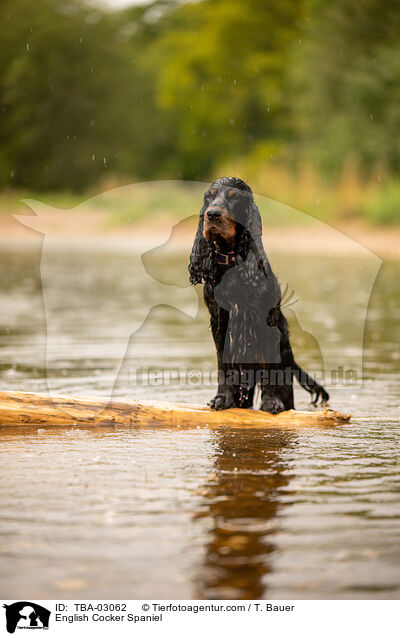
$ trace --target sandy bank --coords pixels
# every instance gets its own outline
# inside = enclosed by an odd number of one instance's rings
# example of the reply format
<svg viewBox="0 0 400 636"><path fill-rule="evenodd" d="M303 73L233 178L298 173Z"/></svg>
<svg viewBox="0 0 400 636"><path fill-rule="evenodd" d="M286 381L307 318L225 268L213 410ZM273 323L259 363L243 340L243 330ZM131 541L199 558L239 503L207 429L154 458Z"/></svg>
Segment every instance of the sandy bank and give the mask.
<svg viewBox="0 0 400 636"><path fill-rule="evenodd" d="M264 227L264 243L268 251L283 253L288 251L300 253L329 254L351 254L353 240L385 260L400 260L400 228L373 227L357 223L347 223L334 228L318 221L314 226L282 226ZM165 215L153 216L151 224L147 221L139 221L133 224L116 226L110 225L108 216L102 212L94 213L74 212L70 214L55 215L50 213L41 216L40 227L54 242L67 243L85 243L89 246L98 244L114 246L119 245L143 250L155 242L164 243L177 221ZM0 231L1 243L5 244L38 241L42 236L36 231L23 225L11 215L3 213L0 217ZM195 230L194 222L189 222L175 231L171 244L171 248L190 249ZM24 219L34 227L35 217L28 217Z"/></svg>

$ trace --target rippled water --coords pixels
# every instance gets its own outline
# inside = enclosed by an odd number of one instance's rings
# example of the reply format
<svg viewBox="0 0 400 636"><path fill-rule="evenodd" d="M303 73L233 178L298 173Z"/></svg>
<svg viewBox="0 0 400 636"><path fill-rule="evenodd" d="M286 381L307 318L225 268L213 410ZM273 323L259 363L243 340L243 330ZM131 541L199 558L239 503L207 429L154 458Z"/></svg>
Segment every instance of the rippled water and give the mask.
<svg viewBox="0 0 400 636"><path fill-rule="evenodd" d="M400 598L400 518L399 335L400 297L398 264L383 264L370 301L364 343L364 379L361 387L332 389L331 406L354 414L352 423L343 427L288 430L209 429L101 429L31 430L1 429L1 595L11 598ZM150 272L162 285L165 272L182 289L176 298L170 288L150 285L141 263L129 250L63 248L48 251L51 278L45 282L53 348L46 367L52 390L70 394L103 395L114 385L114 395L205 403L214 388L193 383L147 386L136 381L138 369L208 369L214 366L214 353L204 309L194 319L182 312L191 310L193 300L185 283L186 256L168 254ZM0 358L1 388L31 391L46 391L45 318L40 281L38 247L2 245L0 255L3 276L0 285ZM318 291L309 311L317 311L326 327L327 341L320 345L324 355L336 356L345 367L353 368L356 356L351 322L340 321L340 311L357 312L357 290L365 287L364 270L356 260L274 255L273 267L281 273L296 270L299 280L308 280ZM307 368L319 368L321 351L290 309L297 356ZM155 305L141 329L131 337L133 326L141 323L144 304ZM297 389L297 408L307 407L307 394ZM347 289L338 307L336 288ZM120 356L129 344L122 366Z"/></svg>

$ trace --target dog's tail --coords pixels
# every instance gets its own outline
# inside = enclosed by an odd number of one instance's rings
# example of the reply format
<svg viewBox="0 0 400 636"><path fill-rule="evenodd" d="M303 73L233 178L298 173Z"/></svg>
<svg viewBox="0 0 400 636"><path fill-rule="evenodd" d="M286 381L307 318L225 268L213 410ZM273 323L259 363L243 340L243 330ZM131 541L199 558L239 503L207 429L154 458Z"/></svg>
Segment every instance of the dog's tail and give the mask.
<svg viewBox="0 0 400 636"><path fill-rule="evenodd" d="M312 398L311 403L315 405L319 402L323 405L327 403L329 399L329 395L327 391L319 384L305 371L296 363L295 363L293 367L293 373L299 383L305 390L311 394Z"/></svg>

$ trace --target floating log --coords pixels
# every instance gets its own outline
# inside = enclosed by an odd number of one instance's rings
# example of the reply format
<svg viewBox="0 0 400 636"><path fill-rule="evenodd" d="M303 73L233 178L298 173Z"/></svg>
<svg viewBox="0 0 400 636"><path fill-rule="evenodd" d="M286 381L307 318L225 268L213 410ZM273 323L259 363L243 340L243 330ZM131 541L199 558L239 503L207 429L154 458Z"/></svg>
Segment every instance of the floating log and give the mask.
<svg viewBox="0 0 400 636"><path fill-rule="evenodd" d="M14 392L0 392L0 427L56 427L126 426L135 428L153 426L172 427L199 427L282 428L295 428L299 426L343 424L349 422L351 416L327 409L323 410L305 411L290 410L273 416L263 411L246 409L230 409L217 412L205 406L163 402L105 400L94 397L89 398L66 396L52 396L41 394Z"/></svg>

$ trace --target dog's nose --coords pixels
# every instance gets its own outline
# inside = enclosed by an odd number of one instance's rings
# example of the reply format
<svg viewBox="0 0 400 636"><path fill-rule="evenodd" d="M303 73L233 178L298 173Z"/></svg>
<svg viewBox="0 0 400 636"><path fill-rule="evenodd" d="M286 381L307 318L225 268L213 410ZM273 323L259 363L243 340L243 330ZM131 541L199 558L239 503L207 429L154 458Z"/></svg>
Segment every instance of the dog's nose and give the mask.
<svg viewBox="0 0 400 636"><path fill-rule="evenodd" d="M222 208L216 207L209 207L206 212L207 216L210 221L216 220L221 216L223 211Z"/></svg>

